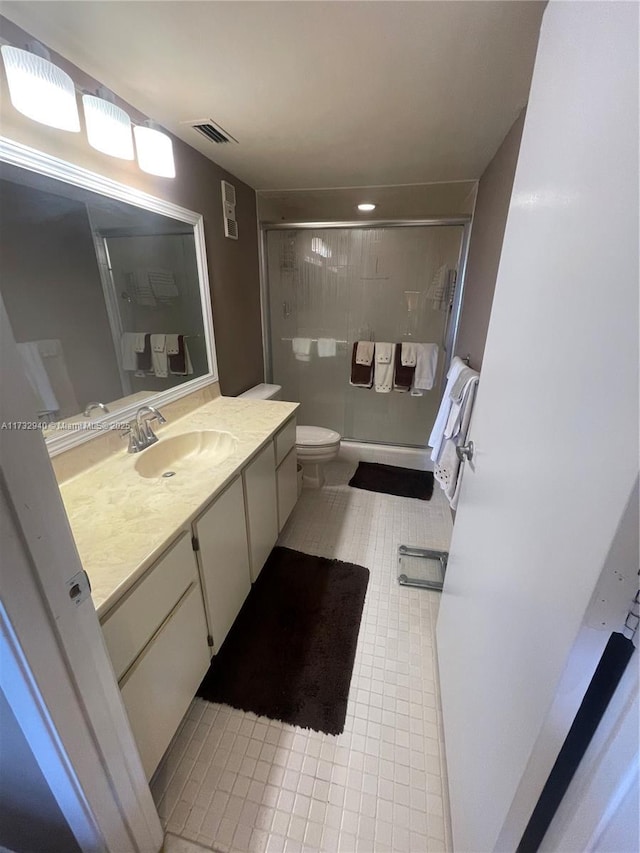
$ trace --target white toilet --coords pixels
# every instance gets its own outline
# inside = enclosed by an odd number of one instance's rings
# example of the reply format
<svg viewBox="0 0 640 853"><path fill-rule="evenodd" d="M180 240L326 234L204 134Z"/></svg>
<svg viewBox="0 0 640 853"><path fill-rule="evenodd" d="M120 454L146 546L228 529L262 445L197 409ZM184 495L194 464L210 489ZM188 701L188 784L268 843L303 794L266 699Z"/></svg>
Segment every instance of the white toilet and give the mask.
<svg viewBox="0 0 640 853"><path fill-rule="evenodd" d="M296 444L297 460L303 467L303 481L306 486L318 488L325 483L324 465L337 457L340 449L341 436L337 431L321 427L300 425L296 430ZM262 383L239 395L240 398L253 399L275 400L280 399L281 386L270 384Z"/></svg>

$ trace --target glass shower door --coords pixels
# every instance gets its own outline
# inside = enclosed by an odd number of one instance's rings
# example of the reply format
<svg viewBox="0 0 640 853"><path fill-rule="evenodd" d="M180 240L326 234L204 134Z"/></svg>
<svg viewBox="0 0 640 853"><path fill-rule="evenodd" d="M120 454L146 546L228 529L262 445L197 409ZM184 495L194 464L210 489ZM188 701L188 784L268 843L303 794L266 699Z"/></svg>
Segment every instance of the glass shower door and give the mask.
<svg viewBox="0 0 640 853"><path fill-rule="evenodd" d="M283 398L302 403L297 422L331 428L354 440L417 446L425 446L439 406L444 360L443 346L446 334L463 233L462 225L359 228L276 230L267 231L267 254L272 380L283 387ZM439 344L440 352L437 375L433 389L420 398L397 392L383 394L349 385L352 342L364 339L394 342L413 341Z"/></svg>

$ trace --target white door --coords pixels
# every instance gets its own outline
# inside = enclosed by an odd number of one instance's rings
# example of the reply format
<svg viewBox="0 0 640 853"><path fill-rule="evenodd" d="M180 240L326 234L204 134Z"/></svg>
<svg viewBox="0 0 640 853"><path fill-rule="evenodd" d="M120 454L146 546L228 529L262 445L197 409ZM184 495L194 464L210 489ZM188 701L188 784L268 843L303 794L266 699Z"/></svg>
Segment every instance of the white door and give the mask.
<svg viewBox="0 0 640 853"><path fill-rule="evenodd" d="M456 852L515 850L609 635L587 627L590 602L638 474L638 12L637 4L551 2L545 13L508 219L471 438L477 447L474 462L466 467L438 623L438 649L454 843ZM637 555L628 548L621 563L628 574L637 572Z"/></svg>
<svg viewBox="0 0 640 853"><path fill-rule="evenodd" d="M23 371L3 302L0 297L0 336L3 392L0 396L0 514L1 539L0 656L0 686L61 812L82 850L115 853L156 853L162 847L162 831L104 643L95 609L89 597L78 604L69 596L69 582L82 568L44 441L39 430L6 427L36 422L35 399Z"/></svg>

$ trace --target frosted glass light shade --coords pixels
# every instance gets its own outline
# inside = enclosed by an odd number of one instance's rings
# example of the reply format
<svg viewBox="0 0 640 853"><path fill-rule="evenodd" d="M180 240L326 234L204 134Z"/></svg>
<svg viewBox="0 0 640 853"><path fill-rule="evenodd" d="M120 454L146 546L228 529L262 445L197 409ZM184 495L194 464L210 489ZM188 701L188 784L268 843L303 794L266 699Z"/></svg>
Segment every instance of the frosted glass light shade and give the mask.
<svg viewBox="0 0 640 853"><path fill-rule="evenodd" d="M81 131L74 83L66 73L49 61L35 54L4 44L0 49L5 66L11 102L20 113L36 121L55 128L75 132Z"/></svg>
<svg viewBox="0 0 640 853"><path fill-rule="evenodd" d="M171 178L175 178L175 165L173 155L172 140L165 134L152 128L141 126L134 126L134 133L138 163L141 169L146 172L157 176Z"/></svg>
<svg viewBox="0 0 640 853"><path fill-rule="evenodd" d="M123 159L134 160L134 151L130 117L126 112L108 101L101 98L86 94L82 97L88 141L92 147L108 155Z"/></svg>

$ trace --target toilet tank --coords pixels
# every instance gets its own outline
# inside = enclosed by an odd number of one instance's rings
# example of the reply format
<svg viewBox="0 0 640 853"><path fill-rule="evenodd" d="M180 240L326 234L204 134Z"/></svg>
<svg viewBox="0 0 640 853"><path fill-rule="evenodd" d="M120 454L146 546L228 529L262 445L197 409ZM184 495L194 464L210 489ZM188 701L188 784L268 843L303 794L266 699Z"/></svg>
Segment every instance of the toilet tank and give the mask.
<svg viewBox="0 0 640 853"><path fill-rule="evenodd" d="M276 400L281 399L282 386L273 384L261 383L238 395L239 398L250 399Z"/></svg>

